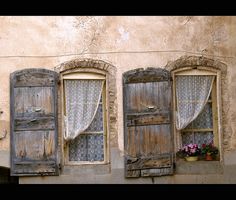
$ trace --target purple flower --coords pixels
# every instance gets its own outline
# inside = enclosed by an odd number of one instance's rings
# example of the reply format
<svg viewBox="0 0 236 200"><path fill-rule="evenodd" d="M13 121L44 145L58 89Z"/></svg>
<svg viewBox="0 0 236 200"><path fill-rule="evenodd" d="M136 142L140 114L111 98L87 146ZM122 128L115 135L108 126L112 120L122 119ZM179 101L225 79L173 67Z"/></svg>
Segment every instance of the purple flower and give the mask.
<svg viewBox="0 0 236 200"><path fill-rule="evenodd" d="M199 148L197 144L190 144L183 146L177 153L177 155L181 156L179 157L192 156L196 156L201 154L201 150Z"/></svg>

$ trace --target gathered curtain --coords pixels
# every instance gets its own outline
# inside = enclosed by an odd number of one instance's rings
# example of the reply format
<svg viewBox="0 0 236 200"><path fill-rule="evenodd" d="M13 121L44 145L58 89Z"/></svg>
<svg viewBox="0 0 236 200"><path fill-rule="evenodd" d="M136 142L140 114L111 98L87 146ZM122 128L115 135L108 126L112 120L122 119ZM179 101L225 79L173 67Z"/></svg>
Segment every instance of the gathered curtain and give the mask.
<svg viewBox="0 0 236 200"><path fill-rule="evenodd" d="M188 126L192 121L196 119L203 109L207 102L211 92L214 79L215 76L211 75L179 75L177 76L176 77L176 102L177 106L176 117L176 126L177 130L181 130Z"/></svg>
<svg viewBox="0 0 236 200"><path fill-rule="evenodd" d="M64 117L65 121L65 126L64 139L68 141L68 140L72 140L85 131L89 127L93 120L97 111L101 97L102 92L104 83L104 80L65 80L65 85L64 83L65 91L66 114Z"/></svg>

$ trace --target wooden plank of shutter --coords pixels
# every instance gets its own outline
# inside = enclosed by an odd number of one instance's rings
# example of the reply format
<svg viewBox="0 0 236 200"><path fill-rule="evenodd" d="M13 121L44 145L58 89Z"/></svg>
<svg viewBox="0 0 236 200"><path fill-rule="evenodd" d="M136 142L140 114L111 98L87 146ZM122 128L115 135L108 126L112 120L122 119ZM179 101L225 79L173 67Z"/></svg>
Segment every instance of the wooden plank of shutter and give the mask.
<svg viewBox="0 0 236 200"><path fill-rule="evenodd" d="M140 69L130 71L123 74L124 114L125 153L125 173L126 177L156 176L169 175L173 174L173 161L174 149L173 136L171 124L172 120L171 113L172 104L171 106L171 80L170 73L164 69L156 68L147 68L146 70Z"/></svg>
<svg viewBox="0 0 236 200"><path fill-rule="evenodd" d="M12 83L14 86L15 87L27 87L25 86L33 87L40 86L38 87L47 86L55 86L55 81L58 81L56 80L55 79L55 74L51 73L47 73L50 72L46 69L37 68L33 69L29 68L31 69L26 69L14 72L14 79L12 79Z"/></svg>
<svg viewBox="0 0 236 200"><path fill-rule="evenodd" d="M54 114L54 107L52 106L54 103L53 94L54 86L44 86L36 87L26 86L30 84L28 82L27 85L23 87L14 87L14 98L17 100L14 103L15 111L14 109L15 115L16 117L20 117L45 116L53 116Z"/></svg>
<svg viewBox="0 0 236 200"><path fill-rule="evenodd" d="M34 117L30 118L15 118L15 122L14 131L19 131L26 130L24 131L37 130L44 130L55 129L54 117L37 117Z"/></svg>
<svg viewBox="0 0 236 200"><path fill-rule="evenodd" d="M10 81L11 95L10 93L11 109L11 176L33 176L58 175L58 163L57 150L58 143L57 116L57 90L58 74L54 71L43 69L26 69L17 71L11 74Z"/></svg>

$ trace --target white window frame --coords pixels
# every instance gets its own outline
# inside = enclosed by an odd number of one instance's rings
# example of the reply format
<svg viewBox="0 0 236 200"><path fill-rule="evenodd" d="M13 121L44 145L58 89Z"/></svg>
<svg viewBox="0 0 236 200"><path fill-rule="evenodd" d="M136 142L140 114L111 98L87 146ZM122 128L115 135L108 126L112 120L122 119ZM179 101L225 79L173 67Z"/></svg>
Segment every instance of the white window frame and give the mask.
<svg viewBox="0 0 236 200"><path fill-rule="evenodd" d="M176 79L175 81L176 76L181 75L214 75L215 77L215 81L214 79L215 84L213 84L212 102L213 122L213 123L214 145L218 147L219 149L220 156L220 160L221 162L223 158L222 153L222 122L222 114L221 87L221 72L222 71L211 68L202 66L199 66L195 67L187 67L179 69L173 70L171 76L172 74L173 84L173 111L174 129L173 127L174 135L175 147L175 151L176 153L180 147L181 149L181 133L176 128L176 94L175 90L176 86Z"/></svg>
<svg viewBox="0 0 236 200"><path fill-rule="evenodd" d="M65 99L64 84L64 80L104 80L104 85L102 93L103 101L103 131L104 159L103 161L70 161L69 158L69 147L68 143L65 142L64 138L62 138L63 143L64 161L65 165L82 165L107 164L109 159L108 148L108 140L109 142L108 133L108 126L107 119L108 115L107 108L107 93L106 86L107 88L106 74L102 74L90 72L70 72L61 75L62 84L61 85L61 89L62 99L61 97L62 103L62 118L64 118L65 110ZM66 131L65 130L64 120L62 120L62 132Z"/></svg>

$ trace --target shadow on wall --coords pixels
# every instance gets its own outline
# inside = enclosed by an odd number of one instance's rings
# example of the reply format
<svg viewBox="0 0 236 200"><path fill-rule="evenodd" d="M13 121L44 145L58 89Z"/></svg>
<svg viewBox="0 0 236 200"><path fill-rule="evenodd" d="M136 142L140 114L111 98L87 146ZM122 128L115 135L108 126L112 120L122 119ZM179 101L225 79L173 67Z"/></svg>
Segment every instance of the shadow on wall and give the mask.
<svg viewBox="0 0 236 200"><path fill-rule="evenodd" d="M18 181L18 177L16 177L10 176L10 170L9 168L1 167L0 168L0 184L16 184L20 183Z"/></svg>

